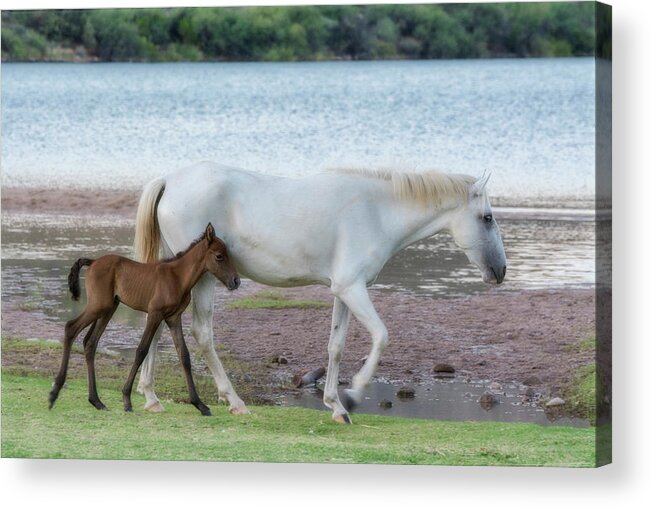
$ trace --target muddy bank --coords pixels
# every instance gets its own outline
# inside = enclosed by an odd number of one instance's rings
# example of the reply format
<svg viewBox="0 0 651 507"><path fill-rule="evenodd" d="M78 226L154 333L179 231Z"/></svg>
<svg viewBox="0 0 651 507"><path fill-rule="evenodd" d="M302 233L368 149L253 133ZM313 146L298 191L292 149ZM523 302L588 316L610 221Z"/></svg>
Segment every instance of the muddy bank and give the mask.
<svg viewBox="0 0 651 507"><path fill-rule="evenodd" d="M433 366L441 362L454 365L458 375L501 382L521 382L534 375L542 383L536 388L552 393L571 379L577 368L594 360L594 351L577 345L594 335L594 293L589 290L543 290L510 292L503 290L455 298L426 298L397 293L371 291L373 302L388 328L390 341L376 375L388 380L424 384L434 379ZM327 366L327 345L331 314L330 308L270 309L230 309L216 308L214 323L216 342L226 351L256 369L265 364L265 371L261 375L289 380L299 370ZM2 335L24 338L61 339L63 325L36 309L22 308L5 301L2 313ZM348 381L359 368L370 349L370 338L364 327L352 319L341 367L341 378ZM328 288L310 287L281 290L286 298L330 300ZM124 324L111 323L100 345L106 348L117 342L123 346ZM269 289L246 280L246 293ZM164 333L161 344L171 346L170 334ZM184 327L189 334L190 316L188 311L184 318ZM286 365L272 360L276 356L286 357Z"/></svg>
<svg viewBox="0 0 651 507"><path fill-rule="evenodd" d="M136 190L131 191L95 190L61 189L39 189L15 187L2 189L1 204L3 212L9 211L26 212L75 213L79 213L96 215L117 214L124 217L135 217L140 191Z"/></svg>

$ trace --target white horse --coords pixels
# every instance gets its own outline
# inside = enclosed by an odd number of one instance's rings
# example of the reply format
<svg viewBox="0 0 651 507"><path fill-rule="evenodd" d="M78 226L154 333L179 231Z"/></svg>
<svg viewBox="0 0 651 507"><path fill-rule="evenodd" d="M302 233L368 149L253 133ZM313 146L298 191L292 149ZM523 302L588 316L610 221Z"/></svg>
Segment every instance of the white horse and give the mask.
<svg viewBox="0 0 651 507"><path fill-rule="evenodd" d="M140 199L136 222L136 255L139 260L149 262L158 258L160 246L167 256L182 250L211 222L218 236L224 240L240 274L262 284L284 287L320 284L328 286L335 296L328 350L329 358L323 403L332 410L334 421L350 424L348 409L361 400L363 390L372 378L388 340L387 329L373 307L367 290L390 258L409 245L444 230L449 231L457 244L480 270L486 283L500 284L506 274L506 260L498 226L493 217L486 191L487 176L477 179L464 175L450 175L435 171L415 173L361 170L335 170L298 178L269 176L207 162L203 162L147 184ZM215 278L206 276L192 290L193 315L192 332L213 375L221 399L229 403L231 413L240 414L249 412L231 384L213 346L213 297ZM337 391L339 367L351 313L366 327L372 337L372 348L363 366L355 376L342 402ZM157 334L143 367L138 390L146 396L145 408L153 412L164 410L153 389Z"/></svg>

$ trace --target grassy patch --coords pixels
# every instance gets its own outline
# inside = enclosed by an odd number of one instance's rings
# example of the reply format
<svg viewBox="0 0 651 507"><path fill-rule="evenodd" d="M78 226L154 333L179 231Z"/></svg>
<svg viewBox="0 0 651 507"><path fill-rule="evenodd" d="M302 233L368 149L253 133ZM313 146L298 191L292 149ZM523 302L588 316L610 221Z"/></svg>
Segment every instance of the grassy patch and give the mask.
<svg viewBox="0 0 651 507"><path fill-rule="evenodd" d="M562 393L562 397L566 402L566 406L569 412L580 417L589 419L591 424L594 425L596 420L596 365L593 363L579 368L572 383L565 388Z"/></svg>
<svg viewBox="0 0 651 507"><path fill-rule="evenodd" d="M55 341L33 340L24 340L2 336L2 373L23 377L30 376L46 378L51 383L59 369L62 356L62 344ZM222 349L219 353L221 359L231 378L238 388L238 393L246 403L259 403L266 399L270 391L268 379L263 374L267 371L259 365L244 363ZM188 393L181 367L174 352L164 353L160 352L158 356L156 367L156 393L162 399L183 403L188 400ZM96 359L96 373L100 397L104 388L120 390L125 381L132 364L130 359L98 352ZM202 400L208 404L217 403L218 397L212 377L208 370L195 362L193 366L195 384ZM69 363L68 380L86 380L87 372L82 345L74 344Z"/></svg>
<svg viewBox="0 0 651 507"><path fill-rule="evenodd" d="M574 344L569 345L565 347L568 352L587 352L591 351L592 352L596 351L596 341L595 337L588 337Z"/></svg>
<svg viewBox="0 0 651 507"><path fill-rule="evenodd" d="M306 299L290 299L282 293L275 291L260 291L252 296L235 300L226 306L230 309L300 309L323 308L330 308L333 303L320 300Z"/></svg>
<svg viewBox="0 0 651 507"><path fill-rule="evenodd" d="M49 412L46 401L52 380L34 376L21 377L2 372L2 457L45 458L234 461L483 465L595 466L595 430L564 427L547 427L518 423L446 422L356 414L353 425L343 426L332 423L329 412L286 407L252 406L250 416L235 417L228 414L225 406L212 406L214 416L204 418L190 405L167 401L164 414L150 414L143 411L134 394L136 412L123 413L119 389L103 388L100 394L110 410L99 412L86 402L86 381L72 379L62 392L55 408Z"/></svg>

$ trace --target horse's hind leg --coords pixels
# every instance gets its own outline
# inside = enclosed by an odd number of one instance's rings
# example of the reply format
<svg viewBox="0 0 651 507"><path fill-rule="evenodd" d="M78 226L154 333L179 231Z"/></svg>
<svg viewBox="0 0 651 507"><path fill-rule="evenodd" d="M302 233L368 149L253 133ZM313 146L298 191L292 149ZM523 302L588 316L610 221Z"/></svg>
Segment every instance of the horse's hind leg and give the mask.
<svg viewBox="0 0 651 507"><path fill-rule="evenodd" d="M154 413L163 412L164 408L160 401L157 397L154 390L154 378L157 349L157 345L162 331L163 325L161 324L154 334L150 348L141 368L139 382L137 387L137 391L145 396L145 410Z"/></svg>
<svg viewBox="0 0 651 507"><path fill-rule="evenodd" d="M149 313L143 335L135 354L134 363L122 391L123 395L124 410L128 412L132 412L131 393L136 375L149 350L153 337L162 320L160 315Z"/></svg>
<svg viewBox="0 0 651 507"><path fill-rule="evenodd" d="M117 301L111 309L110 309L96 321L84 340L84 349L88 373L88 381L89 401L93 406L99 410L106 410L107 408L101 401L98 395L97 391L95 371L95 357L98 344L100 338L118 306Z"/></svg>
<svg viewBox="0 0 651 507"><path fill-rule="evenodd" d="M210 416L212 411L200 400L192 376L190 355L182 331L181 317L180 315L166 321L168 325L185 375L191 403L205 416Z"/></svg>
<svg viewBox="0 0 651 507"><path fill-rule="evenodd" d="M82 330L95 321L96 317L94 314L90 314L85 310L80 316L67 322L65 328L65 333L63 347L63 355L61 365L58 373L56 377L51 391L49 395L49 408L52 408L58 396L61 389L65 383L70 355L73 342L77 336Z"/></svg>

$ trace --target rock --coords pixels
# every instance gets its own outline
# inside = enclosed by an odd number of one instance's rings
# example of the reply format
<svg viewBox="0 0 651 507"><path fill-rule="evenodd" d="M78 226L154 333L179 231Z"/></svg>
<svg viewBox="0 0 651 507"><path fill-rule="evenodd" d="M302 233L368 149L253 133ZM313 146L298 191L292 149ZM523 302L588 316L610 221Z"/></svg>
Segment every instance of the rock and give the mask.
<svg viewBox="0 0 651 507"><path fill-rule="evenodd" d="M565 405L565 401L559 397L555 397L551 399L544 405L547 407L554 407L561 406Z"/></svg>
<svg viewBox="0 0 651 507"><path fill-rule="evenodd" d="M522 381L523 384L528 386L535 385L540 385L542 382L537 376L533 375L526 378Z"/></svg>
<svg viewBox="0 0 651 507"><path fill-rule="evenodd" d="M477 364L479 366L484 366L488 363L484 360L480 360Z"/></svg>
<svg viewBox="0 0 651 507"><path fill-rule="evenodd" d="M488 387L489 390L494 393L498 392L502 392L502 385L497 382L492 382Z"/></svg>
<svg viewBox="0 0 651 507"><path fill-rule="evenodd" d="M378 403L379 407L380 407L386 410L392 408L392 403L390 400L384 399Z"/></svg>
<svg viewBox="0 0 651 507"><path fill-rule="evenodd" d="M415 397L415 390L412 388L407 386L403 386L397 391L396 395L398 398L405 399L411 399Z"/></svg>
<svg viewBox="0 0 651 507"><path fill-rule="evenodd" d="M279 355L275 355L271 357L270 362L270 363L275 364L287 364L288 362L287 358L283 356Z"/></svg>
<svg viewBox="0 0 651 507"><path fill-rule="evenodd" d="M527 388L523 396L523 401L528 402L532 402L535 398L535 392L533 388L529 387L530 388Z"/></svg>
<svg viewBox="0 0 651 507"><path fill-rule="evenodd" d="M455 372L455 368L453 366L446 363L439 363L434 366L433 371L436 373L453 373Z"/></svg>
<svg viewBox="0 0 651 507"><path fill-rule="evenodd" d="M479 402L482 408L486 410L493 409L494 405L499 404L499 399L492 393L487 391L480 397Z"/></svg>
<svg viewBox="0 0 651 507"><path fill-rule="evenodd" d="M323 366L319 368L308 372L304 370L294 375L293 379L293 383L296 388L299 388L308 385L315 384L325 374L326 370Z"/></svg>

